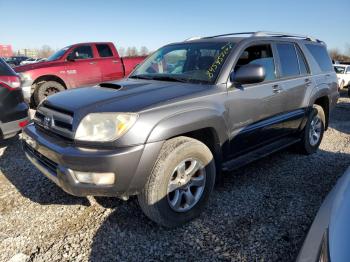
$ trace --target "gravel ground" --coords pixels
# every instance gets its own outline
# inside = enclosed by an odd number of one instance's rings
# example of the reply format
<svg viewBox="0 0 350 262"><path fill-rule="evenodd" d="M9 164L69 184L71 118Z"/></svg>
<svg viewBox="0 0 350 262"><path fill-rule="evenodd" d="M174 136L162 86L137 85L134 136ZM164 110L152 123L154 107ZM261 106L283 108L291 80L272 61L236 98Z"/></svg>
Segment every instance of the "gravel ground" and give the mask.
<svg viewBox="0 0 350 262"><path fill-rule="evenodd" d="M68 195L42 175L26 160L17 138L0 144L0 261L124 261L145 260L149 261L196 260L210 261L217 260L246 261L293 261L296 257L310 225L325 196L350 164L350 99L343 96L333 114L329 129L326 133L318 153L311 156L298 155L291 150L284 151L265 158L229 174L225 178L222 185L214 191L206 211L200 218L180 228L172 230L161 228L148 220L139 209L135 197L126 202L112 198L102 198L96 200L103 205L92 204L85 198L79 198Z"/></svg>

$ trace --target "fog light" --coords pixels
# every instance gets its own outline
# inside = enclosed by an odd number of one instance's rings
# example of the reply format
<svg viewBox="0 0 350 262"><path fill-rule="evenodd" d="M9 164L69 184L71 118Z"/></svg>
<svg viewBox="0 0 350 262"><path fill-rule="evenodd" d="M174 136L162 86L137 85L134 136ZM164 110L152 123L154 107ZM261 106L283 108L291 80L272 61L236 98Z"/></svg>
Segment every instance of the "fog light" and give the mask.
<svg viewBox="0 0 350 262"><path fill-rule="evenodd" d="M93 184L98 185L109 185L114 184L115 180L115 174L112 172L101 173L91 172L84 172L70 170L76 180L81 183Z"/></svg>

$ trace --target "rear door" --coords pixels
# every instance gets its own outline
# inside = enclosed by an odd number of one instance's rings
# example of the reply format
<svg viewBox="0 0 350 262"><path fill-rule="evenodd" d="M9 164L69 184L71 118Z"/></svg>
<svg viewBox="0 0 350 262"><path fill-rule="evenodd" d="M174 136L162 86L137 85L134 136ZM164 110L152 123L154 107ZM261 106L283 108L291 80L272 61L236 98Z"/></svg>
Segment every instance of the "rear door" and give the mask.
<svg viewBox="0 0 350 262"><path fill-rule="evenodd" d="M111 44L104 43L100 43L95 45L99 58L98 56L97 63L99 68L101 72L101 77L102 81L111 81L119 79L124 77L124 70L123 65L119 56L115 49L111 45Z"/></svg>
<svg viewBox="0 0 350 262"><path fill-rule="evenodd" d="M251 84L240 86L229 84L227 105L230 119L230 145L232 157L242 154L267 144L283 135L283 126L280 125L281 121L278 117L282 110L281 92L279 91L280 85L276 72L276 62L271 43L265 43L251 45L242 50L240 57L232 71L236 71L242 66L248 64L258 64L264 67L266 73L266 77L264 82L256 84Z"/></svg>
<svg viewBox="0 0 350 262"><path fill-rule="evenodd" d="M96 60L96 56L91 45L79 45L81 46L74 47L68 55L75 60L73 61L68 61L68 59L66 63L65 70L66 78L69 83L69 86L74 87L79 87L93 85L101 82L101 73Z"/></svg>
<svg viewBox="0 0 350 262"><path fill-rule="evenodd" d="M278 75L280 79L280 83L281 91L280 98L282 102L282 108L281 117L284 122L284 126L286 134L297 131L305 115L308 95L314 85L313 81L310 75L310 71L303 53L299 47L295 43L283 42L279 42L275 44L276 55L278 59Z"/></svg>

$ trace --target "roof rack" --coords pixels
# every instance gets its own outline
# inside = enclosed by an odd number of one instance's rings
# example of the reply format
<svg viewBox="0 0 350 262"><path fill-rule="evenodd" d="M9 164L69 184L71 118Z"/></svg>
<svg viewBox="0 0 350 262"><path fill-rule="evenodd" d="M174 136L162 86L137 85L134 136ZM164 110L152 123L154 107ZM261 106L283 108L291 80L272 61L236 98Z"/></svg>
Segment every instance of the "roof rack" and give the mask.
<svg viewBox="0 0 350 262"><path fill-rule="evenodd" d="M186 41L188 41L200 39L207 39L221 37L229 36L244 35L249 35L249 37L276 37L295 38L310 41L321 43L323 43L324 42L320 40L307 35L293 34L278 32L260 31L256 31L258 32L244 32L230 33L217 35L205 37L195 37L187 39Z"/></svg>

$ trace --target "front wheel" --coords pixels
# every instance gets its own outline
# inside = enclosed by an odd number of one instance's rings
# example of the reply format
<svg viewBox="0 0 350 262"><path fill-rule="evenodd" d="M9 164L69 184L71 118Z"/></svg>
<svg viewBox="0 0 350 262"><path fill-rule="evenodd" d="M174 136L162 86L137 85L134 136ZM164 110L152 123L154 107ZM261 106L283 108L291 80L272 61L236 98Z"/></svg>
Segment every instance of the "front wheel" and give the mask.
<svg viewBox="0 0 350 262"><path fill-rule="evenodd" d="M303 133L301 142L299 144L299 151L304 154L311 154L317 151L322 140L324 134L325 126L325 115L324 111L322 107L318 105L313 105L312 111L309 118L307 122Z"/></svg>
<svg viewBox="0 0 350 262"><path fill-rule="evenodd" d="M141 208L148 218L165 227L173 227L181 225L199 216L203 210L214 187L216 171L213 156L208 147L199 141L188 137L178 137L166 141L163 146L149 179L144 188L138 197L138 201Z"/></svg>
<svg viewBox="0 0 350 262"><path fill-rule="evenodd" d="M65 90L65 87L61 84L55 81L48 81L39 85L34 92L34 100L37 106L38 105L39 105L41 101L42 101L48 97L49 96L54 94Z"/></svg>

